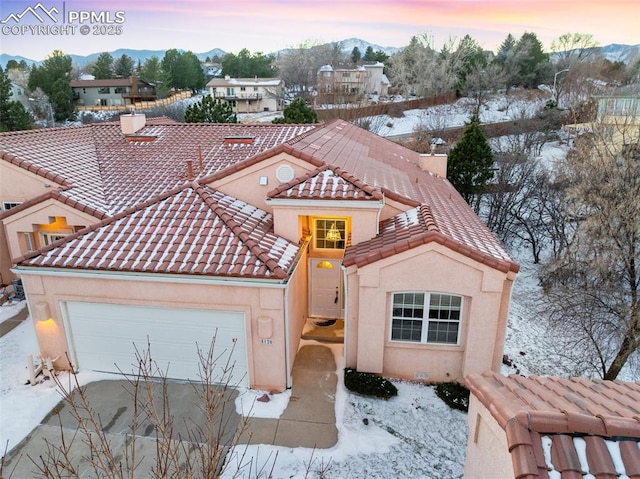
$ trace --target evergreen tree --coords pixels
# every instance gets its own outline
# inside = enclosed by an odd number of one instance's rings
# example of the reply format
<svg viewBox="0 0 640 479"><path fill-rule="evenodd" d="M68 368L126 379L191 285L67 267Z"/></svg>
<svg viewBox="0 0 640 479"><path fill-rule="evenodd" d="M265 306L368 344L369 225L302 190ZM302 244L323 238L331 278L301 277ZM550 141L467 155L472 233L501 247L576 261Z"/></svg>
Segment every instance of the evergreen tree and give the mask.
<svg viewBox="0 0 640 479"><path fill-rule="evenodd" d="M472 204L476 195L482 192L487 183L493 176L493 155L485 134L480 125L479 118L475 115L466 127L461 137L453 148L449 151L447 178L468 203Z"/></svg>
<svg viewBox="0 0 640 479"><path fill-rule="evenodd" d="M352 51L351 54L351 59L352 63L356 64L361 61L362 56L360 51L358 47L356 46L355 46Z"/></svg>
<svg viewBox="0 0 640 479"><path fill-rule="evenodd" d="M179 52L175 49L171 49L166 52L162 62L162 69L165 75L165 80L169 88L199 90L204 88L206 81L199 61L196 55L189 51L183 53Z"/></svg>
<svg viewBox="0 0 640 479"><path fill-rule="evenodd" d="M10 99L11 91L11 82L4 70L0 66L0 132L9 131L13 131L31 129L31 120L29 115L20 101L13 101Z"/></svg>
<svg viewBox="0 0 640 479"><path fill-rule="evenodd" d="M113 78L113 71L114 73L113 63L114 61L112 55L108 52L102 52L97 59L93 67L92 74L97 79L109 79Z"/></svg>
<svg viewBox="0 0 640 479"><path fill-rule="evenodd" d="M29 90L34 91L39 88L48 96L55 113L55 119L58 121L64 121L73 117L74 110L73 105L73 93L70 84L71 80L72 62L71 57L56 49L51 55L46 58L40 67L33 66L28 85Z"/></svg>
<svg viewBox="0 0 640 479"><path fill-rule="evenodd" d="M201 101L192 104L187 107L185 113L185 122L192 123L238 123L237 117L229 103L220 99L215 99L210 95L204 95Z"/></svg>
<svg viewBox="0 0 640 479"><path fill-rule="evenodd" d="M375 54L372 46L369 45L366 50L364 55L363 58L364 61L375 61Z"/></svg>
<svg viewBox="0 0 640 479"><path fill-rule="evenodd" d="M113 65L114 74L116 78L128 78L133 75L135 64L134 60L129 56L124 54L116 60Z"/></svg>
<svg viewBox="0 0 640 479"><path fill-rule="evenodd" d="M274 67L275 59L275 55L264 55L259 52L252 55L247 49L242 49L238 54L228 53L224 56L221 62L223 76L227 75L233 78L251 78L255 77L262 78L270 78L276 76L276 71Z"/></svg>
<svg viewBox="0 0 640 479"><path fill-rule="evenodd" d="M303 98L297 98L284 108L283 113L284 117L273 120L273 123L280 124L304 124L317 123L318 121L317 115L315 111L307 105Z"/></svg>
<svg viewBox="0 0 640 479"><path fill-rule="evenodd" d="M542 83L547 83L552 71L552 66L549 59L549 55L544 52L543 46L534 33L525 32L518 41L515 47L518 53L519 65L519 72L523 86L532 88Z"/></svg>

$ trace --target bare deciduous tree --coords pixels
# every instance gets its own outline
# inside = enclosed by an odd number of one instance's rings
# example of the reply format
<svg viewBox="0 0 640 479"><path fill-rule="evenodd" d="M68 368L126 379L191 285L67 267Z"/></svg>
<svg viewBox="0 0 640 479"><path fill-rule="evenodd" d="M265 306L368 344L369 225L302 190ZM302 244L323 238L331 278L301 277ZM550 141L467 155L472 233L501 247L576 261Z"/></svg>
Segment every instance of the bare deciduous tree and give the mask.
<svg viewBox="0 0 640 479"><path fill-rule="evenodd" d="M546 264L540 276L546 291L545 299L553 325L561 330L568 343L566 350L575 353L574 360L581 365L583 372L597 373L605 379L615 379L629 359L637 355L640 344L640 201L640 149L638 142L640 131L636 124L600 124L593 127L593 135L576 140L576 147L563 165L558 176L558 184L562 186L562 197L559 203L563 215L568 219L567 246Z"/></svg>

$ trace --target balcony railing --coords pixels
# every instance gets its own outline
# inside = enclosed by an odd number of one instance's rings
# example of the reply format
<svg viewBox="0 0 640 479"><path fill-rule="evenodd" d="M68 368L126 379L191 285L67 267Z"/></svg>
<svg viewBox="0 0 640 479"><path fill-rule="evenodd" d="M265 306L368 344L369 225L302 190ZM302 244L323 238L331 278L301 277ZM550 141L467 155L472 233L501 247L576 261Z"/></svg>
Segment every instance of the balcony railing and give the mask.
<svg viewBox="0 0 640 479"><path fill-rule="evenodd" d="M255 93L241 92L237 93L217 92L213 92L214 98L219 98L227 100L262 100L263 96L261 93Z"/></svg>

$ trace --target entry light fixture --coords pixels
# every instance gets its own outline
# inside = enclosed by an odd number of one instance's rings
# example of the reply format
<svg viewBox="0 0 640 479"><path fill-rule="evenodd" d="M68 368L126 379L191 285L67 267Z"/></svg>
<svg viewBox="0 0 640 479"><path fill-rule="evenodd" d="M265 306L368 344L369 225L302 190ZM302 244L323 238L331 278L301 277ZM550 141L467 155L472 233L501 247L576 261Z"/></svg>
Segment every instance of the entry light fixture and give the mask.
<svg viewBox="0 0 640 479"><path fill-rule="evenodd" d="M332 269L334 268L333 264L330 261L324 260L318 263L316 267L318 268L325 269Z"/></svg>
<svg viewBox="0 0 640 479"><path fill-rule="evenodd" d="M335 222L333 222L329 230L327 231L325 239L328 241L332 241L334 242L341 241L342 239L340 232L337 228Z"/></svg>
<svg viewBox="0 0 640 479"><path fill-rule="evenodd" d="M34 310L34 316L39 322L43 322L48 321L51 317L49 307L47 303L42 302L36 304Z"/></svg>

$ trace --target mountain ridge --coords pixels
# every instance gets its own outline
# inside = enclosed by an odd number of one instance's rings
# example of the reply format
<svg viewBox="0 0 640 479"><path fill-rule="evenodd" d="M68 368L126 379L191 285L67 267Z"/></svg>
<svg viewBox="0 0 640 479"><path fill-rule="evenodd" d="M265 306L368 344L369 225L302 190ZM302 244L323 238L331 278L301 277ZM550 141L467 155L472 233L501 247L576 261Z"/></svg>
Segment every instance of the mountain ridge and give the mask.
<svg viewBox="0 0 640 479"><path fill-rule="evenodd" d="M640 58L640 44L634 45L619 44L615 43L596 48L605 58L613 62L619 61L628 64ZM357 38L348 38L334 43L340 44L341 52L348 56L356 46L363 55L370 45L374 51L380 50L391 56L403 47L382 46ZM121 48L108 52L113 56L114 60L125 54L133 58L135 62L143 62L153 56L158 56L161 60L167 50L131 49ZM96 60L101 52L95 52L88 55L68 54L72 59L73 64L81 68ZM41 65L42 61L33 60L20 55L10 55L2 53L0 57L0 65L4 68L9 61L13 59L19 62L23 60L30 64ZM214 48L208 51L194 54L203 62L207 57L224 56L227 52L219 48ZM288 50L284 49L271 53L276 55ZM177 50L186 51L181 49Z"/></svg>

